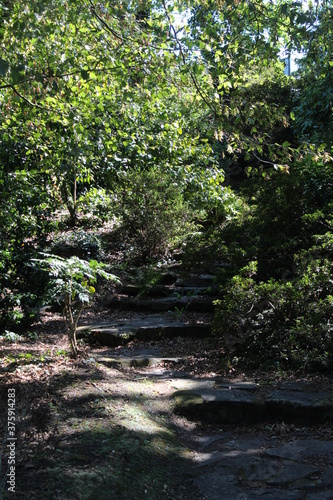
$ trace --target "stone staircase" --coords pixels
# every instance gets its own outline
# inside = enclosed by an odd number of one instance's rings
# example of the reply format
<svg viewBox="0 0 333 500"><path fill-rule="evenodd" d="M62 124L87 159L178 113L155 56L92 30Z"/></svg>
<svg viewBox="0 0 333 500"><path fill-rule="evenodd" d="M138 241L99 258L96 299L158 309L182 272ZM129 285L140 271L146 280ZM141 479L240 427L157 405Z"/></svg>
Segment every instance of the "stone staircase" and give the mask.
<svg viewBox="0 0 333 500"><path fill-rule="evenodd" d="M213 312L214 308L213 301L217 294L213 275L193 275L185 280L180 278L174 273L163 274L157 284L149 286L142 293L142 287L135 285L127 285L118 289L116 295L109 302L108 306L112 309L130 310L152 312L178 311Z"/></svg>
<svg viewBox="0 0 333 500"><path fill-rule="evenodd" d="M214 308L213 301L218 298L213 275L204 274L193 275L185 279L181 278L174 272L162 272L157 284L144 287L131 283L118 287L113 297L103 303L111 312L122 311L126 317L125 311L136 312L135 317L130 316L124 319L78 327L78 338L89 335L96 341L105 346L114 347L126 344L136 339L146 341L177 337L202 338L211 335L211 321ZM184 313L208 313L209 317L208 321L189 320L188 315L184 321Z"/></svg>
<svg viewBox="0 0 333 500"><path fill-rule="evenodd" d="M271 500L325 500L333 499L333 446L330 428L333 421L333 390L323 389L320 382L312 383L301 381L282 381L271 384L245 380L234 382L221 377L206 378L192 376L178 368L182 360L179 356L176 341L173 353L172 344L166 355L160 347L159 341L181 337L195 339L211 336L211 321L190 321L191 313L184 318L184 311L204 314L206 318L212 318L213 300L218 297L212 275L193 275L186 279L181 279L174 273L168 273L154 286L146 287L144 295L140 286L129 284L118 289L115 296L107 304L111 311L123 311L122 319L79 328L81 334L88 333L106 347L93 352L94 361L119 370L131 369L133 375L156 381L165 380L171 388L174 416L181 419L180 438L194 454L193 465L193 482L199 490L202 499L213 500L250 500L260 498ZM195 422L195 431L187 431L191 424L184 425L184 420Z"/></svg>
<svg viewBox="0 0 333 500"><path fill-rule="evenodd" d="M205 379L191 376L185 372L180 372L177 366L181 359L176 349L166 355L162 354L157 347L140 347L144 343L178 338L199 339L208 338L211 334L211 323L214 300L218 298L218 291L215 285L213 274L192 274L186 278L180 277L176 270L162 272L155 284L143 287L135 283L126 284L117 288L115 295L108 300L106 304L110 312L123 311L123 319L84 326L78 329L78 336L88 335L102 345L112 349L108 352L98 356L98 362L115 367L149 369L158 365L167 365L172 368L164 372L176 389L174 396L174 409L176 414L195 420L215 424L255 424L265 422L283 422L308 425L333 422L333 393L310 384L286 382L273 387L249 382L231 382L220 377ZM204 313L205 321L189 320L191 313L184 316L184 312ZM126 346L136 339L135 350L126 350ZM135 313L127 315L127 310ZM149 373L153 377L155 372Z"/></svg>
<svg viewBox="0 0 333 500"><path fill-rule="evenodd" d="M193 359L186 363L180 347L182 341L191 347L183 351L191 358L192 341L199 359L202 339L211 338L211 323L214 299L219 298L212 274L194 274L184 279L175 270L162 273L156 284L143 287L135 282L130 282L117 289L115 295L103 300L101 312L108 308L107 321L91 323L79 328L78 337L88 337L99 342L99 346L90 350L90 357L81 362L106 366L103 380L123 379L125 386L130 386L136 398L145 400L146 396L138 391L140 381L152 388L149 397L159 402L154 414L149 408L148 417L153 423L162 417L177 435L191 469L185 473L179 469L179 475L187 482L191 482L196 488L193 497L199 500L333 500L333 384L319 377L314 382L278 380L276 375L274 383L266 381L260 383L247 379L235 381L216 376L209 377L195 376L189 369L190 364L201 360ZM106 392L98 386L101 400L109 403L116 402L115 408L119 408L125 399ZM159 453L168 453L167 446L158 431L155 438L159 443ZM87 316L87 321L93 321L91 311Z"/></svg>

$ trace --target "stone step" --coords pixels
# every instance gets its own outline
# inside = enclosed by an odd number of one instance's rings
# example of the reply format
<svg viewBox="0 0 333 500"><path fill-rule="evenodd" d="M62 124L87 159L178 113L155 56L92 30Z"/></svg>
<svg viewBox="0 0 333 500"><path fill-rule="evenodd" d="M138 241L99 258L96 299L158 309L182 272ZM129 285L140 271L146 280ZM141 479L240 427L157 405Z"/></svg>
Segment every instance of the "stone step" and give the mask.
<svg viewBox="0 0 333 500"><path fill-rule="evenodd" d="M214 274L192 274L184 278L180 277L176 272L162 272L156 283L152 285L146 285L138 284L135 276L132 277L133 283L126 284L117 287L117 293L133 296L142 294L152 296L168 296L174 292L185 293L189 292L195 294L204 292L208 293L210 288L216 289Z"/></svg>
<svg viewBox="0 0 333 500"><path fill-rule="evenodd" d="M115 357L99 356L95 356L96 361L110 367L118 367L118 366L126 368L133 367L140 368L147 367L151 367L164 362L173 363L179 363L182 358L170 357L157 357L145 356L123 357Z"/></svg>
<svg viewBox="0 0 333 500"><path fill-rule="evenodd" d="M198 296L191 297L187 296L179 297L174 296L151 299L152 298L140 299L131 299L119 296L115 296L109 301L108 306L111 309L146 311L157 312L174 311L178 311L179 314L186 311L205 312L213 312L214 310L213 297L196 297Z"/></svg>
<svg viewBox="0 0 333 500"><path fill-rule="evenodd" d="M209 287L214 286L215 275L211 274L191 274L189 277L185 278L178 278L176 282L175 281L175 286L190 287L204 287L208 288Z"/></svg>
<svg viewBox="0 0 333 500"><path fill-rule="evenodd" d="M202 338L210 336L211 332L211 325L208 323L195 323L189 324L178 321L168 321L157 316L150 316L127 321L93 324L78 328L78 338L88 335L103 345L114 347L126 344L135 339L146 341L155 340L166 338L186 337L191 338Z"/></svg>
<svg viewBox="0 0 333 500"><path fill-rule="evenodd" d="M319 391L318 387L298 386L304 390L291 389L285 386L271 391L267 387L249 386L245 389L243 384L235 384L231 385L226 384L223 388L217 384L212 387L199 387L185 388L174 393L175 405L175 412L190 419L200 420L213 423L226 424L252 424L267 421L281 421L287 423L306 425L318 424L333 420L333 392Z"/></svg>
<svg viewBox="0 0 333 500"><path fill-rule="evenodd" d="M150 286L143 290L141 286L132 284L128 284L121 287L117 288L116 293L122 295L127 295L131 297L149 297L153 298L162 297L173 297L182 296L192 297L204 295L215 296L217 292L216 288L212 288L208 289L204 286L189 286L163 285L159 284L152 286Z"/></svg>

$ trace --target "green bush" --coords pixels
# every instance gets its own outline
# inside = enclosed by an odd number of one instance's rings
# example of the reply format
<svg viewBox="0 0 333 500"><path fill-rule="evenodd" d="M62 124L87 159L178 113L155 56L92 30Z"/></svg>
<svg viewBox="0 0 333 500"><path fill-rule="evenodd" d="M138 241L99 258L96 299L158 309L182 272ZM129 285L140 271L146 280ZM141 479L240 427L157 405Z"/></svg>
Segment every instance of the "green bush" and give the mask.
<svg viewBox="0 0 333 500"><path fill-rule="evenodd" d="M206 230L196 237L195 243L188 249L192 251L192 261L196 255L202 260L202 256L212 256L215 260L231 264L234 274L252 260L257 260L257 280L266 281L272 278L278 280L293 274L294 256L302 249L308 250L313 244L313 235L323 233L332 225L333 192L332 181L333 165L316 163L312 159L306 158L302 164L295 165L289 174L277 172L270 174L270 178L264 182L255 179L242 188L237 196L227 197L219 211L220 216L215 219L211 216L204 224Z"/></svg>
<svg viewBox="0 0 333 500"><path fill-rule="evenodd" d="M69 231L55 236L50 246L50 252L63 257L67 257L76 256L83 259L100 259L104 256L100 239L96 235L80 230L75 230L73 231Z"/></svg>
<svg viewBox="0 0 333 500"><path fill-rule="evenodd" d="M333 366L333 319L333 283L332 279L333 267L332 259L323 256L328 247L321 244L299 254L295 259L296 276L288 281L270 279L265 282L256 280L257 262L252 262L244 268L225 285L223 299L216 303L215 332L225 339L226 355L236 364L253 368L278 368L307 371L329 371ZM333 234L323 239L333 242Z"/></svg>
<svg viewBox="0 0 333 500"><path fill-rule="evenodd" d="M38 297L45 284L44 277L38 272L30 266L30 260L37 252L31 243L23 243L17 249L13 246L7 250L0 250L0 331L6 329L10 330L12 329L21 332L34 321L35 321L38 315Z"/></svg>
<svg viewBox="0 0 333 500"><path fill-rule="evenodd" d="M329 371L333 366L332 343L333 281L333 225L332 210L333 206L332 163L318 154L317 160L309 156L294 164L289 174L270 174L270 178L261 184L257 182L242 192L248 203L246 211L239 217L232 219L215 231L217 254L224 258L230 265L219 278L223 298L216 303L215 332L224 338L227 357L240 365L254 368L271 367L309 371Z"/></svg>
<svg viewBox="0 0 333 500"><path fill-rule="evenodd" d="M118 203L116 214L121 218L124 235L124 239L131 243L133 252L143 260L153 257L160 257L168 253L168 251L180 244L194 228L193 220L194 216L188 204L185 202L180 188L169 175L156 168L148 171L131 171L122 177L117 193Z"/></svg>
<svg viewBox="0 0 333 500"><path fill-rule="evenodd" d="M110 196L105 189L93 187L89 189L86 193L79 198L78 203L78 208L80 212L90 218L94 224L99 223L105 222L110 219L112 202L111 201Z"/></svg>
<svg viewBox="0 0 333 500"><path fill-rule="evenodd" d="M225 233L229 231L227 228L238 228L242 225L249 212L249 207L244 197L238 194L234 193L230 187L223 187L222 194L218 201L202 214L201 212L198 219L197 230L187 239L182 260L183 266L189 271L200 268L209 270L221 264L235 264L236 260L243 260L244 256L244 252L237 243L237 239L239 236L238 229L235 232L227 241L224 237ZM217 279L223 281L222 274L233 272L231 265L223 265L217 272L222 275Z"/></svg>

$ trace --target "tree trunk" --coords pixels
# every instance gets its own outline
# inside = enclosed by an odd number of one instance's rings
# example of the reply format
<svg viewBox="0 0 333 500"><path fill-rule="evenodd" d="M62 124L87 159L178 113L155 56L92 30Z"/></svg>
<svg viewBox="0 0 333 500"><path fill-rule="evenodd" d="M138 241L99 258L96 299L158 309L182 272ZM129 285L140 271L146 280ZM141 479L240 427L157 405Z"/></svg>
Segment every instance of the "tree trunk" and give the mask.
<svg viewBox="0 0 333 500"><path fill-rule="evenodd" d="M78 353L77 341L76 337L77 323L74 318L71 304L71 300L69 296L67 296L65 301L64 314L66 318L67 327L68 331L68 337L69 341L72 351L73 356L76 357Z"/></svg>
<svg viewBox="0 0 333 500"><path fill-rule="evenodd" d="M65 180L64 179L61 186L61 190L62 198L66 205L69 212L71 224L75 226L77 222L76 203L76 179L75 181L75 185L73 189L73 191L74 199L71 194L69 194L67 185Z"/></svg>
<svg viewBox="0 0 333 500"><path fill-rule="evenodd" d="M76 336L76 329L74 324L72 324L69 329L68 332L69 341L71 346L72 352L74 357L76 357L78 353L77 343Z"/></svg>

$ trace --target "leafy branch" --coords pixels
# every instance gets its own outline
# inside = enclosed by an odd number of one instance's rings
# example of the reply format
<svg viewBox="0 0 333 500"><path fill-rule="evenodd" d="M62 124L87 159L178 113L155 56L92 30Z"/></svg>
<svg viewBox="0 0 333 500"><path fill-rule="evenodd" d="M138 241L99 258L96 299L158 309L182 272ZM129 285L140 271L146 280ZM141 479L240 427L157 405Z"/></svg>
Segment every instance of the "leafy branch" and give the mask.
<svg viewBox="0 0 333 500"><path fill-rule="evenodd" d="M179 39L178 34L172 22L169 14L167 8L166 4L164 0L162 0L162 4L170 27L171 32L172 32L182 59L184 66L186 66L186 57L181 43ZM206 96L204 96L196 77L191 68L189 71L191 79L194 85L196 90L202 99L205 104L216 113L216 108L208 100Z"/></svg>
<svg viewBox="0 0 333 500"><path fill-rule="evenodd" d="M32 259L37 267L48 272L49 280L43 300L46 304L54 300L62 306L63 313L63 317L67 327L67 332L73 355L76 356L78 352L76 334L79 320L85 307L89 306L93 300L95 289L94 285L99 277L119 283L119 279L116 276L105 271L105 264L92 260L88 262L75 256L68 258L63 258L55 255L43 253L43 259Z"/></svg>

